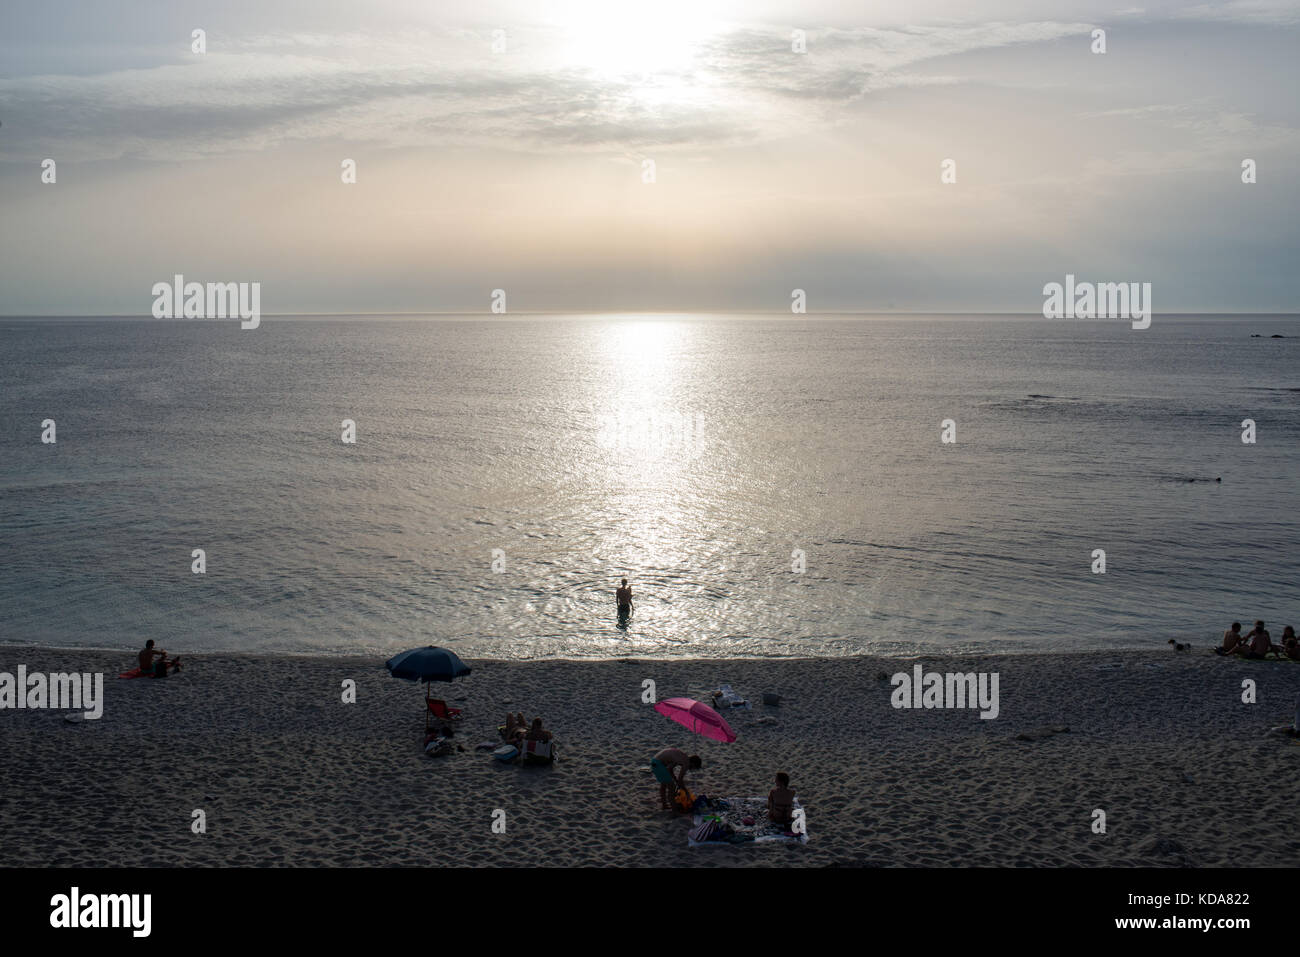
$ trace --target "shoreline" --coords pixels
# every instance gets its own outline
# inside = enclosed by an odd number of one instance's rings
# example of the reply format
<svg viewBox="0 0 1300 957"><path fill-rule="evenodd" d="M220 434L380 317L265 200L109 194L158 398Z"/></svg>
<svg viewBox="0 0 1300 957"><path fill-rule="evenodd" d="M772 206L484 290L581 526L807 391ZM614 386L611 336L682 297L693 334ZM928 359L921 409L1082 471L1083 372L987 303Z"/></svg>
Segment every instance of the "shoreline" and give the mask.
<svg viewBox="0 0 1300 957"><path fill-rule="evenodd" d="M103 670L105 711L99 720L66 720L58 710L0 710L0 759L16 773L0 800L0 825L7 835L0 866L1137 866L1295 866L1300 863L1300 743L1268 729L1292 722L1300 688L1300 663L1229 661L1205 651L1096 652L813 659L466 660L474 673L434 692L466 712L455 739L466 750L435 759L422 755L423 688L388 676L378 657L216 653L179 656L186 668L166 681L116 679L133 664L133 652L97 652L0 645L0 672ZM647 765L655 751L671 744L705 758L691 790L722 798L766 793L776 769L788 771L808 815L809 844L689 849L687 820L661 812ZM891 675L920 663L938 671L999 673L998 717L984 720L976 709L895 709ZM705 701L710 690L727 682L754 704L752 710L723 711L739 738L729 746L695 737L641 702L647 678L661 699L682 694ZM549 768L502 765L473 746L493 738L507 708L541 716L555 735L560 760ZM1257 703L1241 702L1243 678L1256 682ZM191 833L193 811L204 811L207 833ZM356 703L342 703L343 681L355 681ZM1225 813L1225 804L1267 809L1260 814ZM507 833L492 832L495 811L506 812ZM1098 808L1106 813L1107 833L1091 830ZM761 705L764 691L783 695L779 708ZM140 819L152 821L153 838L141 840Z"/></svg>
<svg viewBox="0 0 1300 957"><path fill-rule="evenodd" d="M1164 656L1164 651L1152 650L1150 641L1142 647L1120 646L1113 648L1066 649L1056 650L1043 649L984 651L919 651L906 654L855 653L850 655L671 657L649 657L632 654L614 657L567 657L497 658L464 654L452 646L442 645L457 653L468 664L521 665L556 663L591 665L613 662L644 662L650 664L771 663L787 663L889 661L1014 659L1089 656ZM183 659L226 659L239 660L257 658L312 661L321 664L346 661L377 662L381 670L387 658L419 645L409 645L384 653L353 652L226 650L180 652ZM140 647L120 647L0 643L0 657L21 652L35 652L45 654L85 653L133 660ZM1206 638L1206 643L1186 652L1196 658L1212 651L1213 642Z"/></svg>

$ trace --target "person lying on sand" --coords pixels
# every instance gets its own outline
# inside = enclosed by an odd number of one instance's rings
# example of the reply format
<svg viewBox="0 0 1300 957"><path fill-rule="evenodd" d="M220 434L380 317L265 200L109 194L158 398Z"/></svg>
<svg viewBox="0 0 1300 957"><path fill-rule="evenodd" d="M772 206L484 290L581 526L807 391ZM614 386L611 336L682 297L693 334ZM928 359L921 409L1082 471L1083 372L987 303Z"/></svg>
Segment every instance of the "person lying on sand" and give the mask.
<svg viewBox="0 0 1300 957"><path fill-rule="evenodd" d="M165 651L161 649L154 650L155 641L150 638L138 655L138 662L140 670L146 674L152 674L156 677L161 676L165 677L169 669L174 672L180 669L180 658L174 658L169 660Z"/></svg>
<svg viewBox="0 0 1300 957"><path fill-rule="evenodd" d="M499 728L502 737L505 742L517 745L523 741L528 730L528 726L521 711L512 714L507 711L505 724Z"/></svg>
<svg viewBox="0 0 1300 957"><path fill-rule="evenodd" d="M775 775L776 786L769 792L767 804L768 817L774 823L788 831L792 822L795 793L790 787L789 775L782 771Z"/></svg>
<svg viewBox="0 0 1300 957"><path fill-rule="evenodd" d="M672 810L671 798L676 796L677 790L685 786L685 774L687 769L696 770L702 768L702 761L698 755L687 756L682 750L674 748L665 748L652 758L650 765L655 778L659 783L659 789L661 804L665 810Z"/></svg>
<svg viewBox="0 0 1300 957"><path fill-rule="evenodd" d="M1229 630L1225 631L1221 647L1215 649L1216 654L1225 655L1238 654L1244 647L1244 642L1240 632L1242 625L1238 622L1233 622Z"/></svg>

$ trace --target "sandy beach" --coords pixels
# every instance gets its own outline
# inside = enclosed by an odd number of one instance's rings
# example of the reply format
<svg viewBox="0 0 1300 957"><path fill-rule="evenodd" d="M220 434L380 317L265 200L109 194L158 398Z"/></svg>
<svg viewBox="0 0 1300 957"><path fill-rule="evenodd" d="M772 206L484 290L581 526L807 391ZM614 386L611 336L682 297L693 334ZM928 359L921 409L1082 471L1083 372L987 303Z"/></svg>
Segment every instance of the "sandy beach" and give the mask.
<svg viewBox="0 0 1300 957"><path fill-rule="evenodd" d="M3 866L389 866L1268 866L1300 863L1300 743L1268 729L1291 722L1300 690L1300 663L1225 662L1206 651L912 659L542 662L473 661L473 676L440 690L466 713L457 737L466 750L433 759L422 754L422 688L390 677L374 659L199 655L167 681L118 680L132 653L0 648L0 671L104 671L104 715L98 720L67 720L62 711L0 710L0 756L8 779L0 798ZM687 848L688 820L661 811L647 765L654 751L669 744L699 753L706 763L692 787L715 798L766 793L775 770L787 769L807 811L809 844ZM976 710L895 709L888 674L910 670L919 659L927 670L1000 674L999 717L983 721ZM653 679L658 697L706 695L724 681L755 702L753 709L726 712L739 740L729 746L696 738L642 704L643 680ZM506 709L542 715L556 735L561 760L546 769L503 765L473 746L492 739ZM1241 703L1243 677L1256 680L1258 703ZM195 809L206 814L207 833L190 832ZM1092 833L1093 811L1106 813L1106 834ZM347 679L356 681L356 704L340 700ZM784 697L779 708L760 704L765 690ZM496 810L505 810L506 834L491 829Z"/></svg>

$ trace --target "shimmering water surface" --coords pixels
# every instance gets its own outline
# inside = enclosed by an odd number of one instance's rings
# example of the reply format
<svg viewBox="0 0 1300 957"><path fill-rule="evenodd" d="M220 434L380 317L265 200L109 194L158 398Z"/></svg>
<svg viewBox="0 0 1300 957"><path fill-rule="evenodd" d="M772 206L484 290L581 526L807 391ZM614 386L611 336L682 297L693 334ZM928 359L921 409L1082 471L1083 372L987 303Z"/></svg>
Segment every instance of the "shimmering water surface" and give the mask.
<svg viewBox="0 0 1300 957"><path fill-rule="evenodd" d="M1040 650L1144 646L1174 635L1206 642L1232 618L1300 624L1300 322L1290 319L1179 320L1158 316L1148 331L1122 324L956 317L803 321L728 317L546 317L509 320L266 320L254 331L229 322L0 321L0 641L120 648L153 637L168 649L380 653L431 642L486 657L840 655L861 652ZM633 580L637 608L626 630L617 626L611 592L621 576ZM39 441L44 418L57 420L57 445ZM191 573L192 549L206 549L207 575ZM1242 419L1257 421L1258 443L1242 444ZM342 419L356 420L357 444L340 441ZM956 444L940 443L941 420L956 421ZM1091 573L1096 548L1106 550L1107 574ZM800 549L807 571L791 571Z"/></svg>

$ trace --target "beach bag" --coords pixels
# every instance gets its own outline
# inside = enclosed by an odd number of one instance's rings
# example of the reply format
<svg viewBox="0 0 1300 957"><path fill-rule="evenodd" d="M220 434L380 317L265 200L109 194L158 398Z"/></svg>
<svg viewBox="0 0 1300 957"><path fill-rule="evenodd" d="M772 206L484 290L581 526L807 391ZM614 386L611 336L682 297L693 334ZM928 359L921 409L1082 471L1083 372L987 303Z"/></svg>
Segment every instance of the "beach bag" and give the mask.
<svg viewBox="0 0 1300 957"><path fill-rule="evenodd" d="M692 811L695 803L695 797L689 790L683 787L679 789L675 797L675 800L678 810L684 813Z"/></svg>
<svg viewBox="0 0 1300 957"><path fill-rule="evenodd" d="M518 748L512 745L507 744L496 747L492 752L493 757L498 760L504 762L509 762L514 760L519 754Z"/></svg>
<svg viewBox="0 0 1300 957"><path fill-rule="evenodd" d="M523 746L522 757L524 765L549 764L554 761L554 750L551 742L537 741L525 741Z"/></svg>

